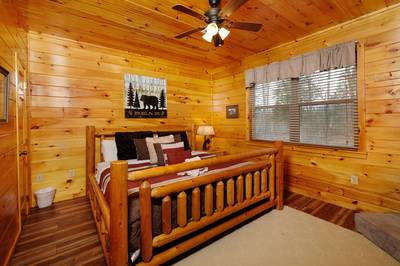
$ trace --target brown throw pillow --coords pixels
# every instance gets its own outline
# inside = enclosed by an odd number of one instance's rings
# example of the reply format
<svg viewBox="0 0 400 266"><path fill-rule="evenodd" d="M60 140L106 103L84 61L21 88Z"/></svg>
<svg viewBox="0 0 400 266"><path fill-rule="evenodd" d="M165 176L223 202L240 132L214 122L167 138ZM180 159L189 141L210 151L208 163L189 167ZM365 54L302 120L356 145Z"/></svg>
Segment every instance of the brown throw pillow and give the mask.
<svg viewBox="0 0 400 266"><path fill-rule="evenodd" d="M148 160L150 159L149 152L147 147L146 140L144 139L134 139L134 142L136 149L137 156L138 160Z"/></svg>
<svg viewBox="0 0 400 266"><path fill-rule="evenodd" d="M173 135L169 135L167 136L152 138L146 138L146 142L149 154L150 160L151 163L153 164L157 163L157 155L154 146L155 143L170 143L174 142L174 138Z"/></svg>
<svg viewBox="0 0 400 266"><path fill-rule="evenodd" d="M182 140L181 135L179 134L174 134L174 142L181 142Z"/></svg>
<svg viewBox="0 0 400 266"><path fill-rule="evenodd" d="M161 145L161 143L154 143L154 147L157 155L157 164L162 166L165 165L165 159L163 151Z"/></svg>

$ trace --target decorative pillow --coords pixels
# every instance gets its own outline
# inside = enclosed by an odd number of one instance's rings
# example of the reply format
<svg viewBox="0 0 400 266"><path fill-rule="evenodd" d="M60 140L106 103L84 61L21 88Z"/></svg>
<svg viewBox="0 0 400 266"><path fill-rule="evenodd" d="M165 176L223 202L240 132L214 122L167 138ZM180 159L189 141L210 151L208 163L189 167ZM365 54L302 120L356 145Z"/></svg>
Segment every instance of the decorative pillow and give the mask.
<svg viewBox="0 0 400 266"><path fill-rule="evenodd" d="M154 147L154 143L170 143L174 142L174 138L173 135L169 135L167 136L155 138L150 138L148 137L144 140L146 140L146 144L148 149L150 160L150 161L152 164L157 163L157 155Z"/></svg>
<svg viewBox="0 0 400 266"><path fill-rule="evenodd" d="M117 148L118 153L117 151L118 160L122 160L137 159L137 155L135 146L134 141L134 139L143 139L147 137L153 137L153 132L151 131L142 131L140 132L116 132L115 135L115 140Z"/></svg>
<svg viewBox="0 0 400 266"><path fill-rule="evenodd" d="M176 148L176 150L180 150L180 148L184 148L184 144L181 140L181 142L176 142L164 144L161 144L161 147L164 153L166 152L164 151L170 150L174 151Z"/></svg>
<svg viewBox="0 0 400 266"><path fill-rule="evenodd" d="M172 131L170 132L158 132L158 135L159 137L169 135L171 134L175 136L175 135L179 135L180 136L180 140L179 139L175 139L175 141L183 141L184 142L184 146L185 150L190 150L190 148L189 141L187 136L186 131Z"/></svg>
<svg viewBox="0 0 400 266"><path fill-rule="evenodd" d="M182 140L181 135L179 134L174 134L174 142L181 142Z"/></svg>
<svg viewBox="0 0 400 266"><path fill-rule="evenodd" d="M160 143L155 143L153 144L154 146L157 157L157 164L161 166L165 165L165 161L164 154L162 150L161 145Z"/></svg>
<svg viewBox="0 0 400 266"><path fill-rule="evenodd" d="M179 151L178 149L172 150L173 149L167 150L165 151L167 162L169 165L182 163L186 161L185 160L191 157L191 150L184 150L184 148L179 148Z"/></svg>
<svg viewBox="0 0 400 266"><path fill-rule="evenodd" d="M117 148L115 140L102 140L101 145L101 150L103 157L104 162L109 162L118 160L117 153Z"/></svg>
<svg viewBox="0 0 400 266"><path fill-rule="evenodd" d="M165 165L166 164L165 155L165 151L167 150L176 149L183 150L184 146L184 143L182 142L172 142L174 143L160 144L161 143L154 144L158 160L157 164L161 165Z"/></svg>
<svg viewBox="0 0 400 266"><path fill-rule="evenodd" d="M144 139L134 139L134 142L136 150L138 160L148 160L150 159L149 152L147 147L146 140Z"/></svg>

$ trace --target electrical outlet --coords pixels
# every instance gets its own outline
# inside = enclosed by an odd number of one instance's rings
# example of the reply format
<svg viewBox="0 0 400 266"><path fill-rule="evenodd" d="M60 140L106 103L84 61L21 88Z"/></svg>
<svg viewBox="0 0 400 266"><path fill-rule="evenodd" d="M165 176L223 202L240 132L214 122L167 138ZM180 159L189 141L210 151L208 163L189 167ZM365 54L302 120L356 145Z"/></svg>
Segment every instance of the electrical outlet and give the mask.
<svg viewBox="0 0 400 266"><path fill-rule="evenodd" d="M360 178L356 175L352 175L350 178L350 180L351 184L358 185L359 184L359 180L357 179Z"/></svg>
<svg viewBox="0 0 400 266"><path fill-rule="evenodd" d="M69 169L68 172L68 177L70 178L75 177L76 173L75 174L75 169Z"/></svg>
<svg viewBox="0 0 400 266"><path fill-rule="evenodd" d="M36 182L43 182L44 176L42 174L38 174L37 176L36 174Z"/></svg>

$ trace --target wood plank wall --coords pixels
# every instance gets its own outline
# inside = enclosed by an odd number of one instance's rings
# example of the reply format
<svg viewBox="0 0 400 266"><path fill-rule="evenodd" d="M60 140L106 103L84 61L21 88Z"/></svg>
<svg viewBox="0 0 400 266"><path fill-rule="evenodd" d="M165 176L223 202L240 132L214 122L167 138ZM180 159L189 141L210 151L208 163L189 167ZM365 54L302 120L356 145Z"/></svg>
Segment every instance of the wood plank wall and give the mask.
<svg viewBox="0 0 400 266"><path fill-rule="evenodd" d="M116 128L124 126L135 127L139 130L157 127L189 126L193 123L198 124L211 122L212 106L212 87L211 76L203 66L195 66L143 56L136 55L127 52L42 34L29 32L29 58L31 97L31 153L32 188L33 192L43 187L54 186L57 190L55 201L63 200L84 195L85 151L85 125L94 125L101 128ZM168 119L124 119L123 106L123 73L133 73L163 78L167 78ZM73 168L76 176L69 178L69 172Z"/></svg>
<svg viewBox="0 0 400 266"><path fill-rule="evenodd" d="M8 102L9 106L8 123L4 124L0 124L0 215L0 265L7 264L12 249L20 233L20 221L18 205L18 187L17 164L17 147L16 124L16 77L15 72L16 66L15 53L17 53L20 64L27 67L27 35L23 30L19 29L14 26L14 21L9 21L7 15L2 16L2 23L0 23L0 65L7 69L10 73L10 82ZM6 9L10 16L13 13L11 9Z"/></svg>
<svg viewBox="0 0 400 266"><path fill-rule="evenodd" d="M365 110L366 150L358 152L340 151L329 149L306 148L299 146L286 146L285 170L286 178L286 186L289 190L353 209L376 210L381 211L400 210L400 60L400 5L391 7L303 38L246 58L237 64L217 68L212 71L214 81L213 96L213 124L217 133L213 143L214 148L225 149L232 153L252 148L259 148L269 145L265 143L247 142L246 96L243 71L248 68L286 59L292 56L350 40L358 40L366 45L360 70L365 72L360 77L364 92L359 100L364 98ZM240 119L229 119L225 118L225 105L240 104ZM351 185L350 175L359 175L359 185Z"/></svg>

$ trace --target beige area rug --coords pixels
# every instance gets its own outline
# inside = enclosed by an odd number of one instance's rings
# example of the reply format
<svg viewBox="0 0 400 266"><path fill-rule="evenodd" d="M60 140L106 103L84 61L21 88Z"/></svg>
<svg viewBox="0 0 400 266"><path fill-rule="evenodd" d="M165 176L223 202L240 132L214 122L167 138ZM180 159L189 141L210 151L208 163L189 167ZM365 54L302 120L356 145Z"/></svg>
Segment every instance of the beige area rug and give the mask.
<svg viewBox="0 0 400 266"><path fill-rule="evenodd" d="M177 266L186 265L195 266L250 265L293 266L365 266L379 266L400 265L397 261L373 244L362 235L288 207L281 211L274 210L240 228L176 263Z"/></svg>

